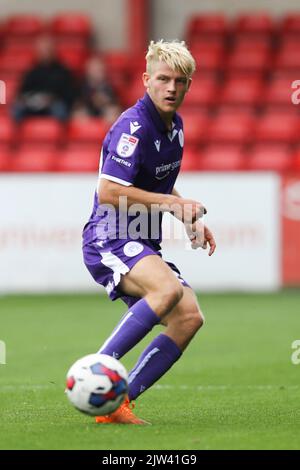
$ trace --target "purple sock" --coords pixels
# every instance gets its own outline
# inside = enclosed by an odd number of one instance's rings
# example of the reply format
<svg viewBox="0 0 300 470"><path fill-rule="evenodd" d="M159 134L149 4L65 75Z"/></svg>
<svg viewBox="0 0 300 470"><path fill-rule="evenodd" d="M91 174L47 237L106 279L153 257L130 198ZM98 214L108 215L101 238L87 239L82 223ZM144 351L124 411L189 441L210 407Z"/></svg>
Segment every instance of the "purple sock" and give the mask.
<svg viewBox="0 0 300 470"><path fill-rule="evenodd" d="M111 335L99 350L98 353L110 355L116 358L120 358L135 346L156 324L160 323L160 319L150 307L145 299L141 299L133 305L127 313L123 317L117 326L113 331Z"/></svg>
<svg viewBox="0 0 300 470"><path fill-rule="evenodd" d="M159 336L155 338L149 346L145 350L140 357L137 363L130 373L129 376L129 399L131 400L135 399L155 382L170 369L173 364L178 360L182 353L180 349L171 338L161 333Z"/></svg>

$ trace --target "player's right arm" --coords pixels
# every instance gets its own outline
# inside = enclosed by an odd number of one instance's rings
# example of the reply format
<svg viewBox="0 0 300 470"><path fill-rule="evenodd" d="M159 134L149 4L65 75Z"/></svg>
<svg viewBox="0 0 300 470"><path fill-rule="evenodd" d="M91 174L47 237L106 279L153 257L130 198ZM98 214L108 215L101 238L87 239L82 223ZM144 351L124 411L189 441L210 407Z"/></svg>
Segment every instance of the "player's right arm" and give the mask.
<svg viewBox="0 0 300 470"><path fill-rule="evenodd" d="M121 207L120 206L121 197L126 197L127 207L129 207L134 204L139 204L144 206L146 211L153 210L157 210L161 212L170 212L178 219L186 223L192 223L199 219L206 211L203 205L199 202L190 199L186 199L170 194L164 194L145 191L132 185L130 186L125 186L106 179L101 179L98 188L98 199L100 204L110 204L117 208Z"/></svg>

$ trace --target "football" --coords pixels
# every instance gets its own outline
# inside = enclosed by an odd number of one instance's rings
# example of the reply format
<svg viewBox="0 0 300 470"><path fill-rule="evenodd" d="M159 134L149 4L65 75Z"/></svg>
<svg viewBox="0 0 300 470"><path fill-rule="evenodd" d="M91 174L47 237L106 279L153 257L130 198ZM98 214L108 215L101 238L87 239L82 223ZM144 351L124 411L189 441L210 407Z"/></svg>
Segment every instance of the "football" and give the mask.
<svg viewBox="0 0 300 470"><path fill-rule="evenodd" d="M107 415L115 411L123 402L128 391L128 375L124 366L116 359L110 356L102 354L90 354L78 360L72 365L67 374L66 383L66 394L71 403L79 410L84 413L95 416Z"/></svg>

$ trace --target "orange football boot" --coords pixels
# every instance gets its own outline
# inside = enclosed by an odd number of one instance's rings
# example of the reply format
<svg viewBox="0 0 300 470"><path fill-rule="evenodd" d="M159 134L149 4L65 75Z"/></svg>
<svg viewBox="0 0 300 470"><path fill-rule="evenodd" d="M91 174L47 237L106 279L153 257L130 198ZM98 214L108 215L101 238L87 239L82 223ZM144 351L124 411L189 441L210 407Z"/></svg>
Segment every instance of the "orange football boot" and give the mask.
<svg viewBox="0 0 300 470"><path fill-rule="evenodd" d="M129 401L128 396L120 407L114 412L109 415L103 416L96 416L95 419L96 423L105 423L126 424L132 424L145 425L150 423L135 416L132 410L135 406L134 403Z"/></svg>

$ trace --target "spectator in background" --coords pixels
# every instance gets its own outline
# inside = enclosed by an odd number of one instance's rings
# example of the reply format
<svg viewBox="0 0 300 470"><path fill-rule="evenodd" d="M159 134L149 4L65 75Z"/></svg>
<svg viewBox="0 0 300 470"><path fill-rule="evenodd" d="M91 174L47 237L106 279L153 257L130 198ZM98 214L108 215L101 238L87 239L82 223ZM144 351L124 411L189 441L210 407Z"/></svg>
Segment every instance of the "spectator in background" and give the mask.
<svg viewBox="0 0 300 470"><path fill-rule="evenodd" d="M12 110L14 118L19 121L29 116L52 116L62 121L68 118L74 100L75 90L75 83L71 73L57 58L53 39L49 36L42 36L37 41L36 47L37 53L37 61L33 68L26 72L20 87L18 96Z"/></svg>
<svg viewBox="0 0 300 470"><path fill-rule="evenodd" d="M121 111L115 92L109 82L106 74L105 65L99 57L92 57L86 62L85 74L81 88L80 97L77 104L75 105L74 116L76 117L87 116L102 117L112 124L120 115Z"/></svg>

